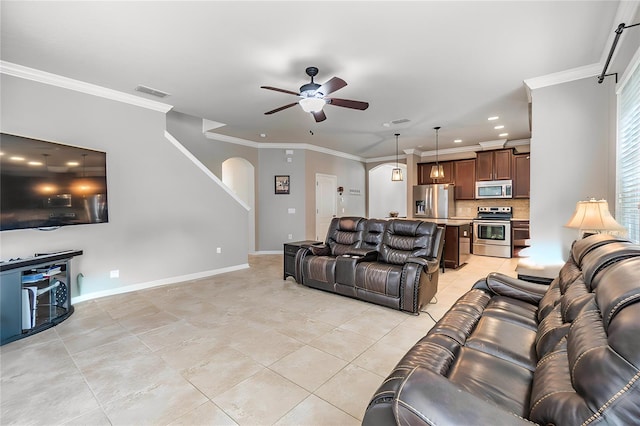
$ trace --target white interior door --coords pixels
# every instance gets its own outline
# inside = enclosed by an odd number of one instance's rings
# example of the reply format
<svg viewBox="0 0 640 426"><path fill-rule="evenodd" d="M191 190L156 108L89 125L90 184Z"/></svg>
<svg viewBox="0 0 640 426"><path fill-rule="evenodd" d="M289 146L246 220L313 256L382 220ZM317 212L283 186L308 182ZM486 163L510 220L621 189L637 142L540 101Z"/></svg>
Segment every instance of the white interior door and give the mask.
<svg viewBox="0 0 640 426"><path fill-rule="evenodd" d="M332 218L336 217L337 203L337 177L333 175L316 174L316 226L315 239L319 241L324 241L326 236L327 231Z"/></svg>

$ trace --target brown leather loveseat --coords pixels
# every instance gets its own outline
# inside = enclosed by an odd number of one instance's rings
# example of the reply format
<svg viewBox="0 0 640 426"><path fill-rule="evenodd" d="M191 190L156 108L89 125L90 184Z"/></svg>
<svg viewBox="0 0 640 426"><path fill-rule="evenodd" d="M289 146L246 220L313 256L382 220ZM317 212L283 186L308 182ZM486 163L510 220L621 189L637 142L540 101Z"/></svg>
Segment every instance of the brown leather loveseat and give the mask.
<svg viewBox="0 0 640 426"><path fill-rule="evenodd" d="M365 413L363 425L419 424L432 425L501 425L532 424L565 426L582 425L631 425L640 422L640 246L608 236L596 235L575 242L569 259L550 286L531 283L495 273L480 281L456 302L435 325L401 360L375 393Z"/></svg>
<svg viewBox="0 0 640 426"><path fill-rule="evenodd" d="M301 248L296 254L296 281L307 286L333 292L411 313L419 313L421 307L430 301L437 291L440 259L442 255L444 240L444 230L434 223L417 220L396 219L392 220L368 219L360 217L342 217L332 219L324 244Z"/></svg>

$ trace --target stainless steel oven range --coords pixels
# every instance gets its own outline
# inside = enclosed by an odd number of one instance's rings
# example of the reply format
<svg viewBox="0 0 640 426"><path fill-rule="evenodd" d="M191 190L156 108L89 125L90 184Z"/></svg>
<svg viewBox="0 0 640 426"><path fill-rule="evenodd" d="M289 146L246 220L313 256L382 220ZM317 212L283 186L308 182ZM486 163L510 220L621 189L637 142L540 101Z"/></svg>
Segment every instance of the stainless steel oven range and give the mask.
<svg viewBox="0 0 640 426"><path fill-rule="evenodd" d="M511 229L512 207L478 207L477 217L473 222L473 253L476 255L481 255L507 258L511 258Z"/></svg>

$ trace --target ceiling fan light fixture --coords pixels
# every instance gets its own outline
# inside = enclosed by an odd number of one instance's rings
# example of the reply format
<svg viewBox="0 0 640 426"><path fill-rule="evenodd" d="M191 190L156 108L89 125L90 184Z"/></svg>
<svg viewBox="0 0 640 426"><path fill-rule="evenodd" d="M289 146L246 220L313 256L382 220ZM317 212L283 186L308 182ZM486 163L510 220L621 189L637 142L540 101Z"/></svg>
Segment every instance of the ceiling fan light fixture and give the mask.
<svg viewBox="0 0 640 426"><path fill-rule="evenodd" d="M299 101L301 108L306 112L316 112L321 111L326 103L326 101L322 98L312 97L304 98Z"/></svg>

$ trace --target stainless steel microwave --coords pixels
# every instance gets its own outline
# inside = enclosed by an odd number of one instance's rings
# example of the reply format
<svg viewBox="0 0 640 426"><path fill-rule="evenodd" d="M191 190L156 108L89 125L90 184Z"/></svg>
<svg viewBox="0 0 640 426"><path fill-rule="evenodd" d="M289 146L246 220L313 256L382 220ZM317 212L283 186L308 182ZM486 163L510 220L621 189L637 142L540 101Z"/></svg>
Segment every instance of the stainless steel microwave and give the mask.
<svg viewBox="0 0 640 426"><path fill-rule="evenodd" d="M477 181L475 194L477 199L489 199L512 198L512 180L497 180L495 181Z"/></svg>

